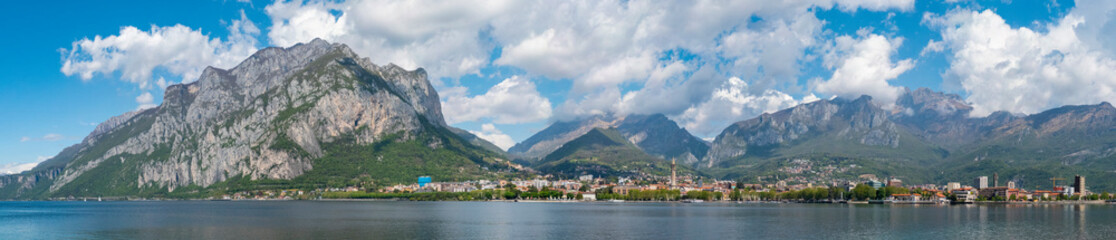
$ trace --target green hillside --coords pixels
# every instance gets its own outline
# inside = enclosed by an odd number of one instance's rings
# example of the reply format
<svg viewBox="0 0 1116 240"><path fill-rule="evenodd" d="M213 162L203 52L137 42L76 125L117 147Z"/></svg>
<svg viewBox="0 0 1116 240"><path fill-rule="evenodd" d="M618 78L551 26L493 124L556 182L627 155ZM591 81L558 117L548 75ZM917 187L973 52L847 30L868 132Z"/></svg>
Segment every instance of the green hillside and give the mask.
<svg viewBox="0 0 1116 240"><path fill-rule="evenodd" d="M534 167L540 171L570 177L583 174L592 174L598 176L629 176L643 174L666 176L670 174L670 162L647 154L621 136L616 129L607 129L597 128L567 143L546 157ZM678 173L683 174L695 174L691 169L679 166Z"/></svg>

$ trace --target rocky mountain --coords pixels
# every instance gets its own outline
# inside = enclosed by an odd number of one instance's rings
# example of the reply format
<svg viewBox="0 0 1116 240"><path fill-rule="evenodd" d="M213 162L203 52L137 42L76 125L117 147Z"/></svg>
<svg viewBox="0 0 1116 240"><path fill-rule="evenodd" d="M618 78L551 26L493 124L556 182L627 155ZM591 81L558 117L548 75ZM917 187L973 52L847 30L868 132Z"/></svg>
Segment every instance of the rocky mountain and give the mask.
<svg viewBox="0 0 1116 240"><path fill-rule="evenodd" d="M1086 173L1100 179L1116 179L1112 172L1116 167L1116 109L1107 103L1082 106L1066 106L1031 115L1018 115L998 111L986 117L969 117L972 107L956 95L939 93L926 89L905 92L893 105L874 102L867 95L857 99L835 99L812 102L738 122L730 126L717 136L701 165L716 176L744 176L773 171L795 161L847 162L854 159L859 173L898 175L923 181L959 181L982 175L998 174L1021 183L1038 183L1052 176L1063 176ZM1110 187L1105 183L1099 183L1099 187Z"/></svg>
<svg viewBox="0 0 1116 240"><path fill-rule="evenodd" d="M569 177L575 177L580 175L589 174L596 176L633 176L646 174L664 176L670 173L670 165L669 161L648 154L626 139L618 129L610 128L594 128L588 132L564 144L558 149L545 157L536 164L536 169L543 172ZM688 168L684 168L684 173L692 173Z"/></svg>
<svg viewBox="0 0 1116 240"><path fill-rule="evenodd" d="M536 162L560 148L565 144L597 128L614 128L628 141L632 143L647 153L664 159L677 158L680 163L694 163L704 157L709 147L708 143L694 136L660 113L652 115L631 115L625 116L599 115L574 121L568 121L556 122L539 132L509 149L509 154L524 158L531 162Z"/></svg>
<svg viewBox="0 0 1116 240"><path fill-rule="evenodd" d="M40 198L44 197L154 195L184 192L204 192L212 186L236 182L244 185L266 180L272 186L323 186L357 180L388 183L408 181L419 175L430 175L443 179L461 179L490 176L507 164L500 156L458 136L443 120L438 96L422 69L408 71L394 65L378 66L352 52L346 45L317 40L287 48L268 48L261 50L231 69L207 68L196 82L168 86L161 106L115 117L103 123L80 143L70 147L32 171L0 178L0 198Z"/></svg>
<svg viewBox="0 0 1116 240"><path fill-rule="evenodd" d="M703 163L704 167L713 167L718 164L727 163L746 157L761 158L781 157L817 153L841 153L851 156L874 157L902 157L913 154L924 155L935 155L935 149L916 137L899 124L890 120L888 112L872 102L871 97L863 96L853 100L842 99L822 100L800 105L773 113L765 113L758 117L732 124L717 136L709 153Z"/></svg>

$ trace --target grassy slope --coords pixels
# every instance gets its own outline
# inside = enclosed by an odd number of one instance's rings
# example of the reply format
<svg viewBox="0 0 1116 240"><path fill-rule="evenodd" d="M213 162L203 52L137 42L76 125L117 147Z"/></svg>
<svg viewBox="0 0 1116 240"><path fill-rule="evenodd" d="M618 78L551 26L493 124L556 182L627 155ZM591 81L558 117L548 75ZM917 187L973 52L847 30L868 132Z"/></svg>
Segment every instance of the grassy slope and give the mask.
<svg viewBox="0 0 1116 240"><path fill-rule="evenodd" d="M1050 177L1066 178L1071 181L1074 175L1086 176L1087 189L1100 191L1104 190L1111 191L1116 190L1116 155L1105 156L1104 152L1116 146L1116 135L1085 132L1068 132L1066 133L1040 137L1032 134L1018 134L1006 136L963 150L966 154L959 154L950 158L938 167L948 174L940 175L940 181L970 181L977 176L990 176L994 173L999 174L1002 184L1009 180L1020 180L1020 187L1049 189L1051 184ZM1069 156L1085 149L1097 153L1076 157ZM1070 183L1065 181L1060 181L1059 186L1063 183Z"/></svg>

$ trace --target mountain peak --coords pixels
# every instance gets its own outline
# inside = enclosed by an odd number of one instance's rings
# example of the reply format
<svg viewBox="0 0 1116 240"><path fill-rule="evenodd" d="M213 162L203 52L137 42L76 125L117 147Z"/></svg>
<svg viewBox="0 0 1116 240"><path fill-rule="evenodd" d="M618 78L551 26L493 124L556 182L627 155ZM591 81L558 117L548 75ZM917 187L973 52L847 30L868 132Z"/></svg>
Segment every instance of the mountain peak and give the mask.
<svg viewBox="0 0 1116 240"><path fill-rule="evenodd" d="M94 194L134 194L155 188L173 192L176 187L192 185L204 187L236 177L290 181L305 174L318 174L309 179L354 178L361 174L378 173L371 176L379 181L396 182L412 179L397 172L384 172L376 169L390 169L410 171L404 175L425 174L422 169L450 172L463 176L487 174L483 167L496 167L494 154L463 139L445 125L437 94L422 70L406 71L390 64L385 67L378 66L352 52L346 45L317 39L285 48L270 47L258 51L230 70L207 67L196 82L167 86L162 104L152 109L124 114L106 121L84 141L67 149L51 160L50 169L38 169L36 174L48 173L51 180L43 184L21 183L17 192L0 185L0 193L20 193L29 188L46 196L90 196ZM349 159L366 159L374 156L398 166L379 166L380 162L362 164L363 172L352 172L356 167L318 161L326 156ZM437 155L438 166L417 166L413 159ZM382 152L378 150L392 146L408 149ZM21 197L0 195L0 199Z"/></svg>

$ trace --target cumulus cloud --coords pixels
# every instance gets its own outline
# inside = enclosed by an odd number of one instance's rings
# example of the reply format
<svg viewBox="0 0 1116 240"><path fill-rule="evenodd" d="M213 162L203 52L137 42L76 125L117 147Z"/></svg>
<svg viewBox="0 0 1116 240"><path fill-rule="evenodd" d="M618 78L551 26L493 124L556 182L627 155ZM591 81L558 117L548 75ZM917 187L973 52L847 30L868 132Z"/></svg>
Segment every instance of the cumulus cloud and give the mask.
<svg viewBox="0 0 1116 240"><path fill-rule="evenodd" d="M801 62L809 58L805 50L816 47L823 22L814 17L813 10L836 7L849 12L859 9L883 10L890 9L908 10L913 8L913 1L729 1L725 2L613 1L564 2L558 1L530 5L521 11L529 14L510 14L493 22L492 36L504 46L502 54L494 63L522 68L529 73L560 79L573 79L573 87L567 101L561 104L556 111L560 119L617 111L637 113L658 110L677 113L708 99L710 94L721 83L708 81L707 77L690 79L687 75L673 82L657 82L653 74L676 61L713 62L725 61L730 64L715 67L725 75L738 76L758 86L749 88L751 96L764 94L765 89L796 85ZM620 91L618 87L630 83L643 84L646 88L631 92ZM638 107L635 102L647 102L648 107ZM691 56L683 57L671 56L680 52ZM728 77L713 78L722 82Z"/></svg>
<svg viewBox="0 0 1116 240"><path fill-rule="evenodd" d="M907 59L892 62L892 56L902 43L902 38L890 38L879 35L862 33L859 39L848 36L841 36L836 38L831 45L827 47L823 65L828 68L833 70L831 77L824 81L814 81L813 88L820 93L825 93L848 98L854 98L864 95L872 96L874 101L886 105L894 104L895 101L902 92L902 88L890 85L888 82L914 67L914 61Z"/></svg>
<svg viewBox="0 0 1116 240"><path fill-rule="evenodd" d="M21 137L20 142L44 141L57 141L66 139L72 137L68 137L60 134L54 133L48 133L41 137L33 138L35 137L29 137L27 136Z"/></svg>
<svg viewBox="0 0 1116 240"><path fill-rule="evenodd" d="M668 115L677 115L697 104L708 100L714 90L722 85L726 78L717 73L712 67L706 66L694 72L687 79L682 79L681 75L686 68L678 64L664 66L662 70L655 73L665 75L674 72L673 80L649 81L642 89L626 93L619 102L617 112L624 114L634 113L639 114L647 114L662 113Z"/></svg>
<svg viewBox="0 0 1116 240"><path fill-rule="evenodd" d="M495 123L506 124L533 122L547 119L552 115L552 109L550 101L539 94L534 83L517 75L504 80L492 87L484 94L471 97L466 96L465 89L460 87L443 91L443 109L447 122L451 124L485 119L489 119Z"/></svg>
<svg viewBox="0 0 1116 240"><path fill-rule="evenodd" d="M266 10L272 21L268 36L272 44L287 45L317 37L348 44L359 53L379 63L395 63L406 68L425 67L439 87L438 79L477 73L480 68L490 64L515 67L525 71L527 75L574 81L568 98L556 112L582 115L620 110L618 102L625 94L618 88L624 85L683 86L680 82L654 83L655 74L679 59L670 55L681 52L695 57L681 57L683 61L732 62L731 66L718 66L729 75L738 76L759 86L751 88L752 94L763 94L763 89L797 84L799 63L808 58L804 51L817 45L823 22L814 17L813 10L835 8L849 12L865 9L875 11L913 9L913 0L892 1L860 0L754 1L745 0L717 2L622 0L590 1L367 1L338 2L318 1L282 1L269 5ZM498 48L499 54L489 63L490 52ZM712 87L706 87L705 97L696 100L707 98Z"/></svg>
<svg viewBox="0 0 1116 240"><path fill-rule="evenodd" d="M268 35L270 43L284 46L319 38L347 44L358 53L380 64L392 63L410 69L424 67L435 81L442 77L456 77L461 75L478 73L478 69L487 63L488 53L492 46L482 39L482 32L488 28L488 21L512 9L512 1L389 1L369 0L337 3L318 1L279 1L264 8L272 22Z"/></svg>
<svg viewBox="0 0 1116 240"><path fill-rule="evenodd" d="M723 38L718 47L722 55L731 59L730 74L736 76L753 83L753 93L760 93L763 89L772 88L781 82L794 84L792 80L797 79L801 68L800 63L808 57L806 50L814 47L821 41L819 36L823 23L812 14L803 14L790 19L773 19L757 23L758 27L735 32Z"/></svg>
<svg viewBox="0 0 1116 240"><path fill-rule="evenodd" d="M516 144L516 143L510 136L503 133L492 124L482 124L482 131L468 131L471 133L494 144L495 145L506 151L508 149Z"/></svg>
<svg viewBox="0 0 1116 240"><path fill-rule="evenodd" d="M136 101L138 105L136 109L137 111L156 107L157 105L154 104L154 100L153 96L150 92L146 92L136 97L135 100Z"/></svg>
<svg viewBox="0 0 1116 240"><path fill-rule="evenodd" d="M145 31L133 26L123 26L118 34L104 37L98 35L92 39L86 38L73 42L70 49L63 49L63 64L61 71L68 76L78 75L82 80L89 80L96 74L111 75L119 71L123 80L136 84L143 89L149 88L154 70L160 69L179 77L185 82L193 82L205 67L212 66L227 68L234 66L255 51L257 43L255 36L259 34L259 30L241 11L241 19L232 21L228 26L230 34L226 39L212 38L198 29L193 29L184 25L164 26L152 26L149 30Z"/></svg>
<svg viewBox="0 0 1116 240"><path fill-rule="evenodd" d="M687 109L675 119L682 126L696 135L703 136L709 136L717 134L729 124L764 113L773 112L799 104L800 102L793 99L790 95L771 89L764 89L761 94L750 94L751 90L748 84L739 78L733 77L727 80L713 92L709 100ZM808 95L802 102L810 102L818 100L814 95Z"/></svg>
<svg viewBox="0 0 1116 240"><path fill-rule="evenodd" d="M1028 114L1063 105L1088 104L1116 100L1116 79L1111 78L1111 73L1116 72L1116 62L1113 58L1113 50L1107 46L1111 32L1101 30L1110 25L1108 12L1116 8L1116 3L1082 1L1071 13L1038 29L1023 27L1016 28L1007 24L1004 19L991 10L978 11L956 10L941 16L930 16L924 19L927 24L941 28L942 42L953 54L949 56L950 66L943 78L962 88L968 95L966 100L972 103L974 108L972 116L984 116L999 110Z"/></svg>

